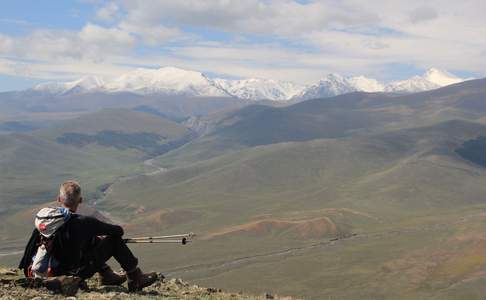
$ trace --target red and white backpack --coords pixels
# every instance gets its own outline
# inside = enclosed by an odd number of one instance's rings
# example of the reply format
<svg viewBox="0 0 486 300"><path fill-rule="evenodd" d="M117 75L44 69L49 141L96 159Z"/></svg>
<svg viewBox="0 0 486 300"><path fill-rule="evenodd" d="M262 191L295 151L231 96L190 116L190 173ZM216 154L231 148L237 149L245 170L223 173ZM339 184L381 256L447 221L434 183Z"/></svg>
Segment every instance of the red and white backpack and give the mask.
<svg viewBox="0 0 486 300"><path fill-rule="evenodd" d="M52 256L52 252L56 236L70 218L71 216L69 209L62 207L47 207L40 210L35 217L35 228L40 232L40 242L36 254L34 255L31 270L31 275L34 277L46 278L47 277L53 276L53 271L59 264L57 260Z"/></svg>

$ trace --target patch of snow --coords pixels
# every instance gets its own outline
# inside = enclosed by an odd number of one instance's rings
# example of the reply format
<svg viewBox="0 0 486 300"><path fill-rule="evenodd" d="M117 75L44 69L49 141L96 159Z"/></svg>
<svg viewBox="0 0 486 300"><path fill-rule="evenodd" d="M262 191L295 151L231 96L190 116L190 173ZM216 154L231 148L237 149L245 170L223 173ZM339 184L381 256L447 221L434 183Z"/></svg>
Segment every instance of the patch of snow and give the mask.
<svg viewBox="0 0 486 300"><path fill-rule="evenodd" d="M289 82L266 79L253 78L236 80L216 79L209 78L200 72L173 67L165 67L157 69L151 69L139 68L106 81L94 76L87 76L74 81L61 83L53 82L46 83L35 86L32 90L58 95L72 94L90 92L130 92L144 95L149 94L224 97L233 97L248 100L270 100L275 101L304 100L315 98L331 97L346 93L358 91L371 92L389 92L410 93L430 90L471 79L459 78L447 72L432 68L428 70L421 76L414 76L406 80L396 81L385 84L376 80L362 76L352 77L344 77L338 74L329 74L314 84L306 86Z"/></svg>
<svg viewBox="0 0 486 300"><path fill-rule="evenodd" d="M402 92L409 93L425 91L431 90L446 86L452 84L459 83L472 78L460 78L453 75L445 71L442 71L435 68L429 68L423 75L419 76L414 76L410 79L399 81L395 81L390 83L386 86L385 91L390 92Z"/></svg>
<svg viewBox="0 0 486 300"><path fill-rule="evenodd" d="M166 67L158 69L146 69L140 68L120 76L109 82L105 85L105 89L110 92L127 91L142 94L158 94L175 95L198 96L228 96L225 92L215 85L213 81L200 72L193 71L172 67Z"/></svg>
<svg viewBox="0 0 486 300"><path fill-rule="evenodd" d="M303 90L304 86L290 82L272 80L270 79L263 79L251 78L249 79L235 80L215 79L214 81L218 86L229 94L240 99L255 100L263 100L286 101L293 97Z"/></svg>

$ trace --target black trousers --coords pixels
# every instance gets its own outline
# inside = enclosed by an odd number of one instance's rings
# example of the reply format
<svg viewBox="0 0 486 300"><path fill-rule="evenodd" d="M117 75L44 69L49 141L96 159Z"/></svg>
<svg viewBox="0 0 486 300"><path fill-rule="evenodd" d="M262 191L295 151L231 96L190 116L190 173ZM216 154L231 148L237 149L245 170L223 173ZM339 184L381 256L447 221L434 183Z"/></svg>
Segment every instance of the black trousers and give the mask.
<svg viewBox="0 0 486 300"><path fill-rule="evenodd" d="M73 274L82 278L85 279L92 277L97 272L98 272L107 266L106 262L112 257L118 262L125 271L130 271L136 268L138 264L138 259L133 254L121 237L122 236L109 236L102 238L96 238L91 247L83 254L82 261L82 266Z"/></svg>

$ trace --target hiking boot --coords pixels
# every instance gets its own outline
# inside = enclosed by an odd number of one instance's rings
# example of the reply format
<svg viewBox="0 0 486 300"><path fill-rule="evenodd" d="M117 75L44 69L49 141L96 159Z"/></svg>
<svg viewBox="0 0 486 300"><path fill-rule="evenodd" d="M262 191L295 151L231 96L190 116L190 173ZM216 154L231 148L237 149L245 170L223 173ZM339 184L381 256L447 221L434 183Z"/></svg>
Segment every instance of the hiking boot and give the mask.
<svg viewBox="0 0 486 300"><path fill-rule="evenodd" d="M80 277L70 276L60 276L56 277L53 277L43 280L43 286L47 288L47 289L56 293L60 293L66 296L74 296L77 292L79 288L79 285L82 280Z"/></svg>
<svg viewBox="0 0 486 300"><path fill-rule="evenodd" d="M133 292L142 290L145 287L149 286L155 282L158 278L157 273L155 272L148 273L144 273L139 269L141 268L137 268L131 272L127 272L128 284L128 288L129 292Z"/></svg>
<svg viewBox="0 0 486 300"><path fill-rule="evenodd" d="M126 276L115 272L109 267L104 268L98 272L100 276L100 281L101 285L122 285L126 280Z"/></svg>
<svg viewBox="0 0 486 300"><path fill-rule="evenodd" d="M86 281L85 280L81 280L78 285L79 289L85 292L89 292L90 290L88 285Z"/></svg>

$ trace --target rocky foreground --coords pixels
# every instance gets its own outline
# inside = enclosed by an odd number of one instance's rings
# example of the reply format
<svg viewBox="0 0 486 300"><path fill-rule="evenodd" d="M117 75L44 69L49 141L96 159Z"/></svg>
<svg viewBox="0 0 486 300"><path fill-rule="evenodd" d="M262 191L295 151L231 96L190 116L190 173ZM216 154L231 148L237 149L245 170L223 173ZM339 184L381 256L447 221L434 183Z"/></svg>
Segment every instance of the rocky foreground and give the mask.
<svg viewBox="0 0 486 300"><path fill-rule="evenodd" d="M33 299L37 300L46 299L142 299L227 299L237 300L242 299L248 300L267 299L285 299L290 300L291 298L283 298L268 294L257 296L250 296L239 293L228 293L215 288L205 288L189 284L179 279L166 280L161 275L156 283L140 292L134 293L128 293L126 286L100 286L96 277L87 281L85 286L79 283L79 279L74 277L66 276L59 277L49 281L31 280L26 279L20 271L13 269L0 268L0 299Z"/></svg>

